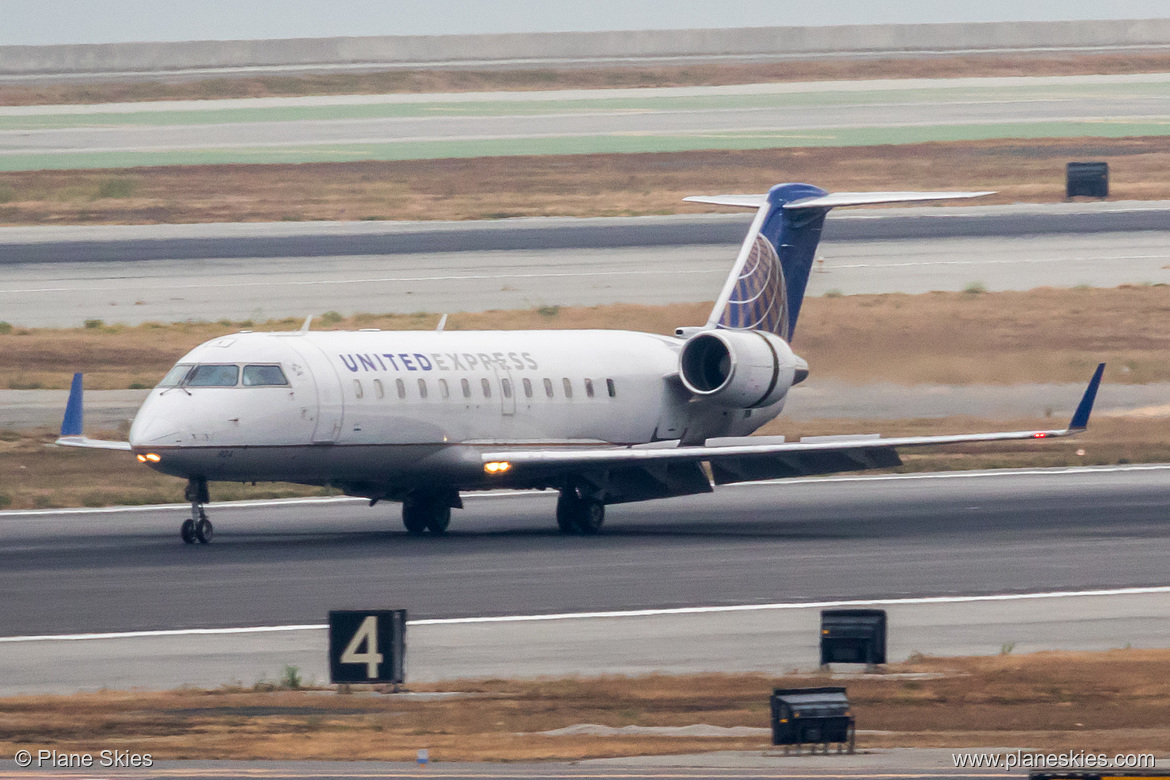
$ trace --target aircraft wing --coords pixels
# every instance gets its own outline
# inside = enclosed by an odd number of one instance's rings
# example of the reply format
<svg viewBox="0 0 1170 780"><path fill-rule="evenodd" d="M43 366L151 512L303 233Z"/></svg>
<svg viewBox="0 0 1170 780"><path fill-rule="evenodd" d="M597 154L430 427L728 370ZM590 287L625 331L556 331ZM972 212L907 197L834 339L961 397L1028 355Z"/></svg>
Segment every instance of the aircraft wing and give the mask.
<svg viewBox="0 0 1170 780"><path fill-rule="evenodd" d="M510 484L537 484L555 475L579 474L595 483L609 485L615 473L626 475L616 481L617 491L610 502L640 499L622 497L622 485L633 485L647 477L662 484L657 489L660 495L684 494L670 491L706 492L698 482L697 470L684 468L689 464L709 463L716 484L900 466L899 448L985 442L1058 438L1072 435L1086 429L1105 365L1099 364L1068 426L1061 429L1017 431L949 435L882 438L878 435L813 437L790 443L771 437L747 437L713 440L702 446L645 446L548 449L521 449L485 451L481 456L487 475L501 477Z"/></svg>
<svg viewBox="0 0 1170 780"><path fill-rule="evenodd" d="M54 443L61 446L81 448L131 451L130 442L91 439L83 435L83 382L81 373L75 373L73 379L59 437Z"/></svg>
<svg viewBox="0 0 1170 780"><path fill-rule="evenodd" d="M84 436L61 436L54 442L56 445L79 448L100 449L128 451L132 449L130 443L126 441L119 441L92 439Z"/></svg>

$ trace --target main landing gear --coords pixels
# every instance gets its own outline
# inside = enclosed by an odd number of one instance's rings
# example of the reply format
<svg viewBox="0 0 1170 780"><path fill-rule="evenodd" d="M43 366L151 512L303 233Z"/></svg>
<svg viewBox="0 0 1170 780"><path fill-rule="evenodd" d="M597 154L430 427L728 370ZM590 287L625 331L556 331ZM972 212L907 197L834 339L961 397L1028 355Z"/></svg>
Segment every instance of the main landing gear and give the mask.
<svg viewBox="0 0 1170 780"><path fill-rule="evenodd" d="M556 513L557 524L560 531L565 534L579 533L585 535L595 535L599 533L604 522L605 504L595 497L579 495L577 489L569 487L562 490L557 502Z"/></svg>
<svg viewBox="0 0 1170 780"><path fill-rule="evenodd" d="M420 535L428 531L433 535L441 535L445 533L450 523L451 511L450 501L446 497L426 494L412 494L403 501L402 510L403 524L410 535Z"/></svg>
<svg viewBox="0 0 1170 780"><path fill-rule="evenodd" d="M186 544L193 544L197 541L201 544L208 544L212 539L214 531L212 523L208 519L203 507L210 499L206 480L202 478L191 478L185 490L185 497L191 504L192 517L185 520L182 524L180 530L182 541Z"/></svg>

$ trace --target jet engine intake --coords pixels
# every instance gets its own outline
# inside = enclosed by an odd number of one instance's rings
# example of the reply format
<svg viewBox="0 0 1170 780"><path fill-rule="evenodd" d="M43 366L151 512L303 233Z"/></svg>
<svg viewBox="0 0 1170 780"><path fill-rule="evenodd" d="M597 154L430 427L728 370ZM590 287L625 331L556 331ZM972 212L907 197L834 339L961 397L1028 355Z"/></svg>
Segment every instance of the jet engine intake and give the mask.
<svg viewBox="0 0 1170 780"><path fill-rule="evenodd" d="M680 378L690 393L719 405L736 408L754 408L770 406L780 400L792 386L808 375L807 363L795 355L784 340L773 334L761 331L738 331L717 329L704 331L693 336L685 344L680 355Z"/></svg>

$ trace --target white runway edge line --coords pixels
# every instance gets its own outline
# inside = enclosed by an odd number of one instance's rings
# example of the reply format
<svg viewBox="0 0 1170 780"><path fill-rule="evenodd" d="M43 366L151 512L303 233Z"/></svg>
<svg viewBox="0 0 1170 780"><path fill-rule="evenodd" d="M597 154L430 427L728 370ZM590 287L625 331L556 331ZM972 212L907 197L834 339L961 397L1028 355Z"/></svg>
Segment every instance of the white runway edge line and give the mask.
<svg viewBox="0 0 1170 780"><path fill-rule="evenodd" d="M1062 476L1101 473L1155 471L1170 470L1170 463L1156 464L1135 464L1112 466L1088 466L1041 468L1002 469L898 474L788 478L723 485L720 489L750 488L764 486L848 482L916 480L941 480L1028 476ZM186 510L188 503L82 508L73 508L0 511L0 518L37 517ZM264 499L217 502L214 506L226 508L265 508L304 505L335 504L367 504L369 499L354 497L338 496L283 499ZM551 496L550 491L520 490L502 490L480 493L470 493L463 497L472 500L500 498Z"/></svg>
<svg viewBox="0 0 1170 780"><path fill-rule="evenodd" d="M886 606L946 604L1039 600L1059 598L1075 598L1170 594L1170 586L1150 586L1097 590L965 596L941 596L927 597L712 606L532 615L426 619L407 621L408 626L433 626L496 623L509 623L642 617L791 610ZM325 624L302 624L298 625L222 628L155 630L151 631L0 637L0 644L45 641L71 641L269 633L300 631L324 631L329 627Z"/></svg>

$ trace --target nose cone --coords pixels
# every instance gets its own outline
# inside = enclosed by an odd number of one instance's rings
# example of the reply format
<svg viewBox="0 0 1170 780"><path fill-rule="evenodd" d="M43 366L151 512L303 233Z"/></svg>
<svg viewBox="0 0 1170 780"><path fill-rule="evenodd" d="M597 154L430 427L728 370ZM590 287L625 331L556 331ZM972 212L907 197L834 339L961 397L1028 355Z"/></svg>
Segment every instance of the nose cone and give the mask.
<svg viewBox="0 0 1170 780"><path fill-rule="evenodd" d="M166 417L150 413L149 409L145 407L136 415L129 434L129 439L132 447L144 447L163 444L180 444L182 438L181 427L178 423Z"/></svg>

